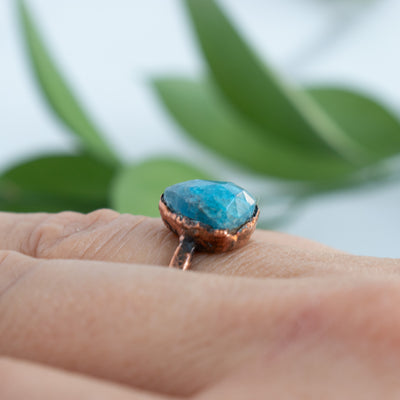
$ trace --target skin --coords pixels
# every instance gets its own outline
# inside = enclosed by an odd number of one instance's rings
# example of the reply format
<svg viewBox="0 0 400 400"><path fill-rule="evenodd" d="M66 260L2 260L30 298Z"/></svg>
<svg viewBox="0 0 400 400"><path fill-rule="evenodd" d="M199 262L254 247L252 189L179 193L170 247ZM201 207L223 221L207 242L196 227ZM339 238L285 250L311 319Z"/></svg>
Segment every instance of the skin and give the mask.
<svg viewBox="0 0 400 400"><path fill-rule="evenodd" d="M5 400L40 399L193 399L197 400L242 399L396 399L400 397L400 260L353 256L304 239L273 232L256 231L248 245L234 252L219 255L199 254L194 257L193 271L184 272L166 267L177 244L177 238L163 226L160 220L128 215L121 215L109 210L100 210L87 215L68 212L57 214L0 214L0 398Z"/></svg>

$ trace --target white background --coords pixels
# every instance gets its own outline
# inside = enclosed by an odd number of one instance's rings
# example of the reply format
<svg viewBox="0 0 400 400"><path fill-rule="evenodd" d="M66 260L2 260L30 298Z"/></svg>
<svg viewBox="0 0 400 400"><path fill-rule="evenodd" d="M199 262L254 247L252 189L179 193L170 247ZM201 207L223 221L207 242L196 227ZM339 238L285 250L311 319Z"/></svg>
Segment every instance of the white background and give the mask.
<svg viewBox="0 0 400 400"><path fill-rule="evenodd" d="M51 51L88 110L121 154L133 162L154 154L171 154L198 159L210 156L207 151L198 154L159 104L149 84L152 77L168 75L200 75L204 69L181 3L175 0L27 0ZM335 82L361 88L377 97L398 113L400 109L400 2L396 0L223 0L223 5L261 55L294 80L302 82ZM40 97L27 64L13 0L0 0L0 169L33 154L64 151L72 148L72 141L68 133L51 114ZM285 231L311 238L353 253L376 256L399 257L400 183L318 199L308 204Z"/></svg>

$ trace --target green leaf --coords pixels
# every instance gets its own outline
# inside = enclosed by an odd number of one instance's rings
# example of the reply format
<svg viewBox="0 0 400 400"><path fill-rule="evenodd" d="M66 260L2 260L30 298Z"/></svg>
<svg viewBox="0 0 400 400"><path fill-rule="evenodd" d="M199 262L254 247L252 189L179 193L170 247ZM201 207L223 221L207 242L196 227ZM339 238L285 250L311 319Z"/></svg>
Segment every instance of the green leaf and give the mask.
<svg viewBox="0 0 400 400"><path fill-rule="evenodd" d="M261 135L259 128L243 118L228 104L212 84L207 82L201 83L183 79L158 79L154 83L159 96L171 114L184 130L196 140L214 150L225 157L236 161L257 172L280 178L295 180L318 181L340 179L358 170L358 168L334 154L326 154L313 149L306 149L288 143L280 142L275 135L265 132Z"/></svg>
<svg viewBox="0 0 400 400"><path fill-rule="evenodd" d="M331 120L307 93L295 90L286 83L268 66L264 64L242 38L218 6L214 0L185 0L201 46L216 83L231 104L247 118L256 123L265 130L276 135L297 147L302 147L320 151L324 154L332 154L333 149L344 157L357 162L368 158L368 154Z"/></svg>
<svg viewBox="0 0 400 400"><path fill-rule="evenodd" d="M83 108L62 76L52 59L42 40L28 9L23 0L19 0L19 11L23 29L24 37L29 51L31 64L39 86L48 104L61 121L73 131L89 153L107 163L114 164L118 164L118 159L116 155L97 128L84 111Z"/></svg>
<svg viewBox="0 0 400 400"><path fill-rule="evenodd" d="M114 174L114 169L91 157L85 156L73 156L55 155L41 157L25 162L6 171L0 177L0 210L5 211L32 212L39 211L55 212L65 210L88 212L98 208L108 207L108 191L110 182Z"/></svg>
<svg viewBox="0 0 400 400"><path fill-rule="evenodd" d="M362 94L342 88L326 87L313 87L308 89L308 93L315 99L330 117L356 141L366 148L379 159L400 153L400 121L396 116L375 101Z"/></svg>
<svg viewBox="0 0 400 400"><path fill-rule="evenodd" d="M183 162L170 159L152 159L139 164L123 168L116 178L113 186L111 198L113 208L122 213L128 213L137 214L155 217L159 216L158 205L161 195L166 187L182 181L194 179L211 179L208 175L195 167Z"/></svg>

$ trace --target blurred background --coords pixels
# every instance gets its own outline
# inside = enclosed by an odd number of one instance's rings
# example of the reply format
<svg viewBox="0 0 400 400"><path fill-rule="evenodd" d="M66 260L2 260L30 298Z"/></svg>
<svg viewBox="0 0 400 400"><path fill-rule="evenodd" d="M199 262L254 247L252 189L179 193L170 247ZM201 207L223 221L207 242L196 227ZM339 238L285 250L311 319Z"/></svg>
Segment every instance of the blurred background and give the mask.
<svg viewBox="0 0 400 400"><path fill-rule="evenodd" d="M399 235L400 197L399 163L395 153L385 156L385 170L374 170L362 178L337 180L326 189L323 176L318 184L323 190L309 190L306 185L307 196L292 195L305 183L262 173L225 156L219 157L217 149L196 142L161 99L160 89L154 86L154 79L174 77L194 79L204 76L210 62L200 49L192 26L196 20L195 5L190 16L181 0L149 0L145 1L117 0L112 2L100 0L25 0L30 20L36 27L51 58L84 109L119 156L122 164L133 165L136 174L129 189L115 187L129 184L129 174L124 172L127 178L110 176L111 205L122 211L132 211L124 205L139 197L141 188L145 193L160 193L158 187L148 187L137 179L157 174L157 167L142 175L140 165L150 158L159 157L177 158L194 166L212 178L232 180L254 192L265 207L263 226L306 237L352 253L375 256L400 257ZM281 76L299 86L310 85L338 86L366 94L397 119L400 115L400 24L400 3L395 0L221 0L216 3L249 46L253 47L263 61ZM18 164L45 154L76 154L76 138L51 108L40 80L40 74L29 52L29 22L21 23L21 2L4 0L0 4L0 48L1 60L0 89L0 170L6 172ZM384 125L375 131L378 140L386 130ZM2 209L11 209L12 198ZM146 194L142 202L152 202ZM7 192L7 186L3 186L3 194ZM132 212L142 211L133 207Z"/></svg>

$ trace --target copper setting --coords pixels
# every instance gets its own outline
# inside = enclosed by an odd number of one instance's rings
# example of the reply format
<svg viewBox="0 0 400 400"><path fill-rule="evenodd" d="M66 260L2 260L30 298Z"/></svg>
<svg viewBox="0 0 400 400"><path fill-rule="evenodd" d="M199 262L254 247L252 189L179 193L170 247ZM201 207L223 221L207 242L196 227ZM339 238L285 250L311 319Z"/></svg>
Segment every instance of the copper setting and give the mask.
<svg viewBox="0 0 400 400"><path fill-rule="evenodd" d="M179 237L179 244L171 260L169 266L186 270L190 268L192 258L195 251L214 253L230 251L241 247L247 243L255 229L259 214L259 208L256 206L253 216L247 223L235 230L222 230L214 229L210 226L175 213L168 208L163 199L162 194L159 204L159 208L161 217L166 226Z"/></svg>

